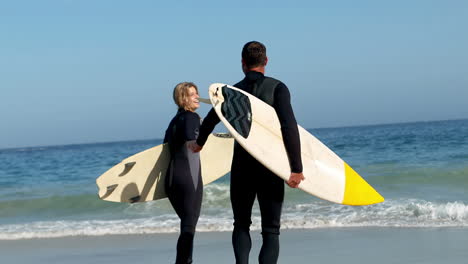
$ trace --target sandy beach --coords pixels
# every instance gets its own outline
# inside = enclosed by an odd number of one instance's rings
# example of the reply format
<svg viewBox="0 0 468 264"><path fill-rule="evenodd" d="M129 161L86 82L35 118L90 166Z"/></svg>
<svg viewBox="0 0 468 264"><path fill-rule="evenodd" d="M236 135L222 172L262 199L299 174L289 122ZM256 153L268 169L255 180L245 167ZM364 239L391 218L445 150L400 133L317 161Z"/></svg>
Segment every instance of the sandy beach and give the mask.
<svg viewBox="0 0 468 264"><path fill-rule="evenodd" d="M454 228L349 228L338 229L297 230L283 230L281 237L281 250L279 263L378 263L382 264L399 263L465 263L468 256L468 229ZM129 235L91 236L22 240L6 240L0 241L0 253L2 257L2 263L13 263L17 264L30 263L115 263L174 263L176 234L149 234L147 235ZM194 256L194 263L235 263L230 242L230 232L198 232L196 238ZM259 231L252 231L253 246L251 254L251 263L257 263L257 256L259 249L261 237Z"/></svg>

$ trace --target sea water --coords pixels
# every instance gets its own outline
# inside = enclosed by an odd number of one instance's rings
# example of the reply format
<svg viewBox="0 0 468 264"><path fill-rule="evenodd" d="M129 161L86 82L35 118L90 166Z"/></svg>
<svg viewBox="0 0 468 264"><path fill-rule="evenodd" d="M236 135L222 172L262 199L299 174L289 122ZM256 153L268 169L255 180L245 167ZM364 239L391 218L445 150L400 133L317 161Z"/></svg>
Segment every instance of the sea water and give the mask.
<svg viewBox="0 0 468 264"><path fill-rule="evenodd" d="M376 205L355 207L335 204L313 197L297 189L291 189L287 186L282 218L282 229L346 228L351 227L449 227L468 228L468 120L444 121L318 129L308 129L312 133L347 162L379 192L386 198L385 202ZM9 149L0 150L0 239L6 240L87 235L96 236L115 234L167 233L178 232L180 222L167 199L143 203L130 204L101 201L97 195L96 178L126 157L159 144L162 140L151 140ZM205 187L201 215L196 231L232 231L232 214L229 197L229 174ZM260 212L255 204L252 218L254 231L260 229Z"/></svg>

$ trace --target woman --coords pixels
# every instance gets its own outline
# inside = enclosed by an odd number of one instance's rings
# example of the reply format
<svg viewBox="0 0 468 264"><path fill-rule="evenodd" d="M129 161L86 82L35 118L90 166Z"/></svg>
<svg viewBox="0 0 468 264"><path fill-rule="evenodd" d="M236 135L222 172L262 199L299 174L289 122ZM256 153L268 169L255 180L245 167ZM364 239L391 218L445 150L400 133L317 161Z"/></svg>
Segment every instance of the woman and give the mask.
<svg viewBox="0 0 468 264"><path fill-rule="evenodd" d="M196 225L200 214L201 205L203 190L199 153L193 153L187 146L188 141L197 140L200 124L200 117L195 111L199 106L199 98L197 86L193 83L189 82L182 82L175 87L173 95L175 103L178 107L177 113L170 123L166 131L164 142L169 144L171 159L165 182L166 192L171 203L181 221L179 238L177 244L177 251L176 264L183 263L192 263L193 243Z"/></svg>

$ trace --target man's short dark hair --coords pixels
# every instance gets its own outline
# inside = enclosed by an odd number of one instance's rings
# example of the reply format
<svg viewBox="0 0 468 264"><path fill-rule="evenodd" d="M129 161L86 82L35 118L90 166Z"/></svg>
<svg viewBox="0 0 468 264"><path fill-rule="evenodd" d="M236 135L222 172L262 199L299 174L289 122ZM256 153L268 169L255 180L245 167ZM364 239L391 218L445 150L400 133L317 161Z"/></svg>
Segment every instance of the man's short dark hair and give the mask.
<svg viewBox="0 0 468 264"><path fill-rule="evenodd" d="M243 46L242 53L242 58L245 64L249 69L261 66L265 66L267 58L266 53L266 47L261 43L257 41L251 41L247 43Z"/></svg>

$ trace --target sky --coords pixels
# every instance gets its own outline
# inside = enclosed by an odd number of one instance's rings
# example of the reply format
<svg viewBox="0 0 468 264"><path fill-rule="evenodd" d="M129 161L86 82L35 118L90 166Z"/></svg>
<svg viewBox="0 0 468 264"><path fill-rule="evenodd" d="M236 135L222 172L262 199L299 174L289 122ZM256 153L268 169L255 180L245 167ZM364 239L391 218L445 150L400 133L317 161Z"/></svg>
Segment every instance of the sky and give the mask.
<svg viewBox="0 0 468 264"><path fill-rule="evenodd" d="M243 44L253 39L266 44L269 60L265 74L282 80L291 91L291 101L298 123L305 128L334 127L468 118L468 1L461 0L323 1L243 1L195 1L181 0L165 1L81 0L4 1L0 0L0 148L10 148L162 138L169 122L177 110L172 99L172 89L183 80L197 83L201 97L208 97L208 85L217 82L234 84L243 78L240 55ZM198 112L203 117L211 107L203 104Z"/></svg>

